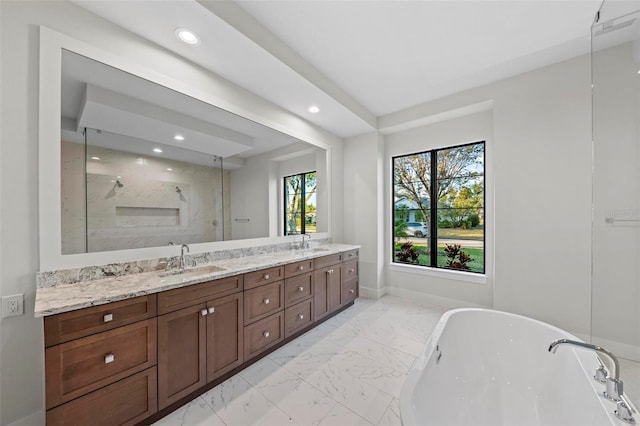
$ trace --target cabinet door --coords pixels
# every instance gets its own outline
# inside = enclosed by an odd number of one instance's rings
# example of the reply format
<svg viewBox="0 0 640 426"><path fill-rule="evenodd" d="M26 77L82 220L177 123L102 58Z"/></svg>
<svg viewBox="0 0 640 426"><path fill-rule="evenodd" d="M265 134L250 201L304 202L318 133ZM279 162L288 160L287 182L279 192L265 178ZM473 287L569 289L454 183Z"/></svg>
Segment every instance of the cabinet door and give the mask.
<svg viewBox="0 0 640 426"><path fill-rule="evenodd" d="M164 408L206 384L206 319L207 311L204 304L200 304L186 308L158 317L158 392L159 410Z"/></svg>
<svg viewBox="0 0 640 426"><path fill-rule="evenodd" d="M314 271L313 284L314 305L313 309L314 315L314 320L318 320L322 318L340 307L341 303L341 264L336 264Z"/></svg>
<svg viewBox="0 0 640 426"><path fill-rule="evenodd" d="M342 265L338 264L329 267L327 272L328 274L329 311L330 313L338 309L341 305L341 294L342 272Z"/></svg>
<svg viewBox="0 0 640 426"><path fill-rule="evenodd" d="M239 293L211 301L207 305L208 312L207 319L207 382L211 381L242 364L243 360L243 294Z"/></svg>

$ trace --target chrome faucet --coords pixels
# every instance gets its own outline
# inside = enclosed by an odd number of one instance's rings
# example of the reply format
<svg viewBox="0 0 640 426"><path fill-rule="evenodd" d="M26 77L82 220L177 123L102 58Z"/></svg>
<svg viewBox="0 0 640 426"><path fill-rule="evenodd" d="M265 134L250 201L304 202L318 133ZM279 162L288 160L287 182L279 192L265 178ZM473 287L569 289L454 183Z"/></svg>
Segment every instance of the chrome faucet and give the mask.
<svg viewBox="0 0 640 426"><path fill-rule="evenodd" d="M623 383L620 379L620 368L618 359L613 353L599 346L577 341L566 339L558 339L551 342L548 351L555 354L559 345L567 345L574 346L591 350L606 356L612 361L613 367L613 375L608 375L601 362L594 376L595 381L601 381L602 377L605 376L606 389L603 393L604 397L611 400L617 404L617 409L614 413L619 419L628 423L635 424L635 420L633 416L634 411L629 403L626 399L623 393Z"/></svg>
<svg viewBox="0 0 640 426"><path fill-rule="evenodd" d="M188 254L190 251L189 246L186 244L182 244L181 247L181 252L179 264L179 269L182 270L185 268L185 262L184 258L185 254L185 249Z"/></svg>
<svg viewBox="0 0 640 426"><path fill-rule="evenodd" d="M301 248L305 249L308 248L309 248L309 242L311 238L311 235L309 234L301 234L302 236L302 243Z"/></svg>

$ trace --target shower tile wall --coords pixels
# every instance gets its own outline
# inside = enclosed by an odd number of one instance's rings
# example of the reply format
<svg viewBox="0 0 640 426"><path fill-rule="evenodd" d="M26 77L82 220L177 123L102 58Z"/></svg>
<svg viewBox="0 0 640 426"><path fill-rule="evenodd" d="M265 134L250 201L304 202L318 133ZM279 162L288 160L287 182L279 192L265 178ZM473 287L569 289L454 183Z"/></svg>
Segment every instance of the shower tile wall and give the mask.
<svg viewBox="0 0 640 426"><path fill-rule="evenodd" d="M219 211L222 199L219 169L153 157L142 157L135 154L90 146L87 155L87 195L88 227L85 221L84 167L84 145L62 142L62 254L85 253L85 225L88 235L88 251L92 252L167 245L170 241L176 244L215 241L222 240L222 225ZM225 195L225 235L230 231L229 197ZM228 172L225 172L225 194L229 194Z"/></svg>

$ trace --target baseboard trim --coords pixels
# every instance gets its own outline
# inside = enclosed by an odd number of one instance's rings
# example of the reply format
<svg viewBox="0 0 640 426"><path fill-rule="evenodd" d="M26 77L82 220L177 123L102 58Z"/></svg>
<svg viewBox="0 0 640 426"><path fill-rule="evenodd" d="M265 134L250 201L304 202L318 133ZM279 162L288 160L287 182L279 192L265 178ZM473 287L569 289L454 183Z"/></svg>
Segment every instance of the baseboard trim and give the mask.
<svg viewBox="0 0 640 426"><path fill-rule="evenodd" d="M385 289L376 289L359 286L359 296L364 298L375 299L379 299L386 294Z"/></svg>
<svg viewBox="0 0 640 426"><path fill-rule="evenodd" d="M24 426L45 425L45 414L44 410L39 410L8 424L7 426Z"/></svg>

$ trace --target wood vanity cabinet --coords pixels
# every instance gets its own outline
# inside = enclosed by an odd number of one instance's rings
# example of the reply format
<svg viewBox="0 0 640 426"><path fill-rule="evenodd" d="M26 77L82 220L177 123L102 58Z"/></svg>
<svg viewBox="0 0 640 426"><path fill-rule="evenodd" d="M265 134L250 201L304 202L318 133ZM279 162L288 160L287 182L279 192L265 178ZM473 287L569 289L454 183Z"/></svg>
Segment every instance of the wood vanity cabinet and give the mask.
<svg viewBox="0 0 640 426"><path fill-rule="evenodd" d="M197 390L216 378L243 363L243 309L242 276L232 277L163 292L158 295L159 312L158 321L158 401L160 410ZM181 309L171 310L189 304Z"/></svg>
<svg viewBox="0 0 640 426"><path fill-rule="evenodd" d="M133 424L157 412L156 381L157 340L156 295L151 295L46 317L44 321L45 341L46 418L49 425L119 424ZM105 416L96 416L96 412L106 412Z"/></svg>
<svg viewBox="0 0 640 426"><path fill-rule="evenodd" d="M230 373L246 365L349 304L358 296L358 249L295 262L249 273L187 286L150 295L44 317L47 425L132 425L142 422L146 424L171 410L172 404L181 402L225 379Z"/></svg>

